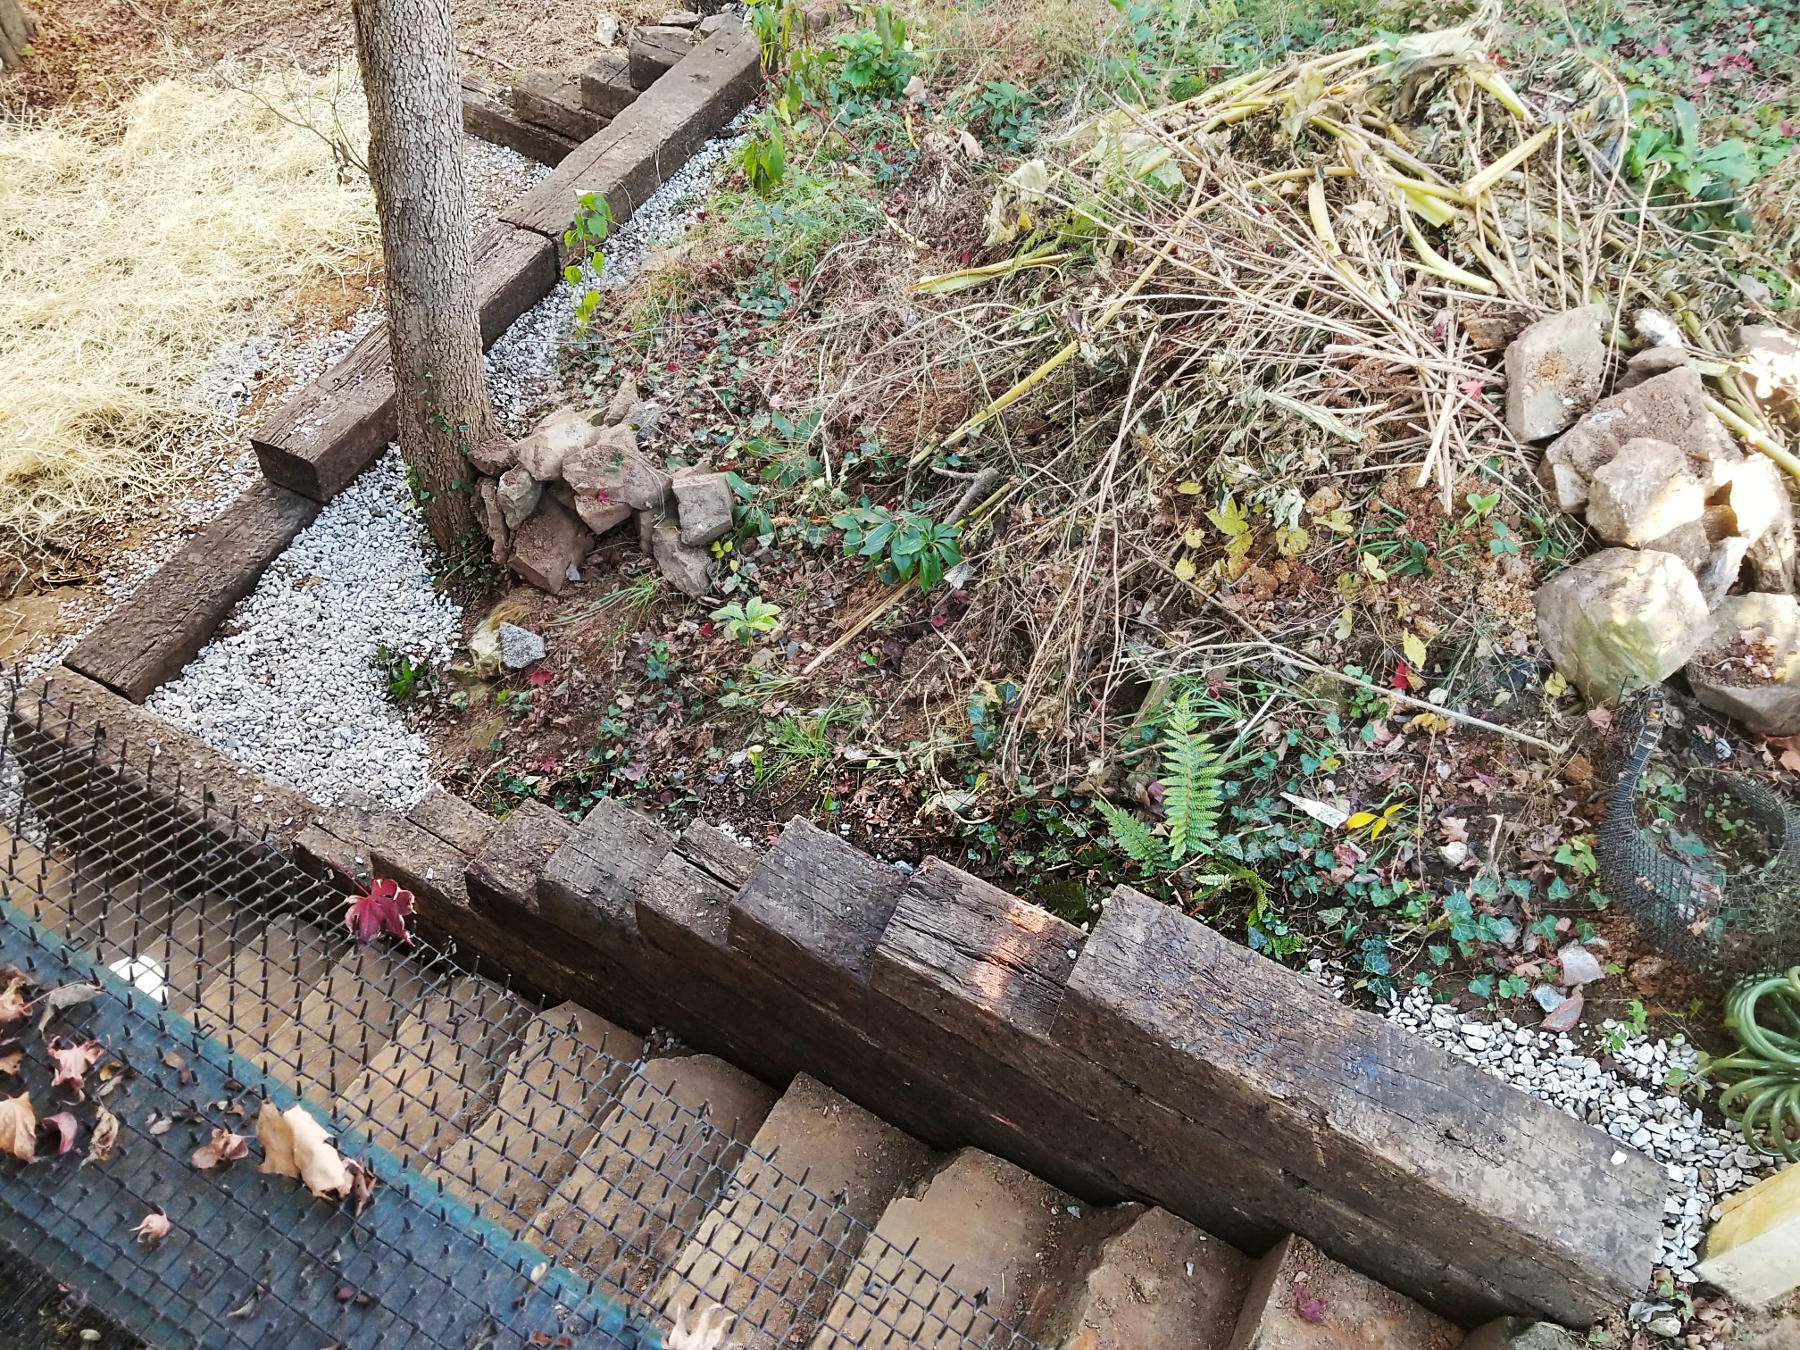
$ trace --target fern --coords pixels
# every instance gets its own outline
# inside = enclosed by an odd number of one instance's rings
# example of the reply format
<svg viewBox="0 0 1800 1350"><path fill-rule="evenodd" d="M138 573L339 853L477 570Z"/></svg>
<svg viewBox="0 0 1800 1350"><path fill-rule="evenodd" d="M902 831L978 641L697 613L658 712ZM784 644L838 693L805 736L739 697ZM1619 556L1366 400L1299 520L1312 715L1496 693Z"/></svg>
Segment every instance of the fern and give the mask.
<svg viewBox="0 0 1800 1350"><path fill-rule="evenodd" d="M1183 694L1175 701L1168 718L1163 755L1163 805L1168 831L1168 856L1175 864L1188 855L1207 853L1218 839L1218 823L1221 806L1221 774L1218 760L1206 739L1196 734L1200 721L1190 707L1188 694Z"/></svg>
<svg viewBox="0 0 1800 1350"><path fill-rule="evenodd" d="M1131 813L1103 799L1097 799L1096 805L1106 819L1112 839L1127 856L1144 867L1159 871L1166 871L1171 862L1167 845Z"/></svg>

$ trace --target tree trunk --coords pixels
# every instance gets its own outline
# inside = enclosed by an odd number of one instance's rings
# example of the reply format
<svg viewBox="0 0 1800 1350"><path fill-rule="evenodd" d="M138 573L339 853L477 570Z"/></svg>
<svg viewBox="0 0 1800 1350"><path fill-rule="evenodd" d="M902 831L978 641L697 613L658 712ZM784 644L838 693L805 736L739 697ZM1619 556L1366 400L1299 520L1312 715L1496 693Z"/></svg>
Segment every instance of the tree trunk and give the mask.
<svg viewBox="0 0 1800 1350"><path fill-rule="evenodd" d="M450 0L352 0L357 52L370 111L370 168L383 240L388 296L388 318L402 457L417 479L427 526L440 548L451 551L473 525L471 502L474 475L466 457L468 448L498 437L483 364L478 302L470 251L470 217L461 144L460 87Z"/></svg>
<svg viewBox="0 0 1800 1350"><path fill-rule="evenodd" d="M24 49L29 45L37 25L36 17L18 0L0 0L0 68L7 68L22 62Z"/></svg>

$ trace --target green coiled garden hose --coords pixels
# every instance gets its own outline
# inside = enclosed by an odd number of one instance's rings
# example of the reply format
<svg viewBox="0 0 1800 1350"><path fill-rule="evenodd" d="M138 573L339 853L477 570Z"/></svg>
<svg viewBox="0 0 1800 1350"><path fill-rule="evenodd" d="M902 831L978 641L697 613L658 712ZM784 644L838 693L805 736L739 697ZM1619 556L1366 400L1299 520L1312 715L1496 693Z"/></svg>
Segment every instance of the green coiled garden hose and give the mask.
<svg viewBox="0 0 1800 1350"><path fill-rule="evenodd" d="M1741 1046L1736 1054L1710 1062L1711 1074L1729 1084L1718 1102L1724 1114L1737 1122L1748 1144L1761 1152L1793 1161L1800 1160L1800 968L1798 964L1783 974L1769 974L1740 981L1726 1000L1726 1024Z"/></svg>

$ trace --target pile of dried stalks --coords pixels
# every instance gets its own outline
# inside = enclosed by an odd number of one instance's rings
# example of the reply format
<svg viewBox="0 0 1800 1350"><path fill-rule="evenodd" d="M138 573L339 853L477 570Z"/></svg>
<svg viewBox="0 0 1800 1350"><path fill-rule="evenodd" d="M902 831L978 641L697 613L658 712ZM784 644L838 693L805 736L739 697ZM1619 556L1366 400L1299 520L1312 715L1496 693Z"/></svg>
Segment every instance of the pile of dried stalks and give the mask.
<svg viewBox="0 0 1800 1350"><path fill-rule="evenodd" d="M1059 141L1060 156L1029 162L1007 179L988 214L989 244L1019 243L1010 263L926 280L908 300L926 311L904 324L836 322L825 365L843 372L835 396L869 408L959 397L967 419L918 441L914 490L943 450L955 449L964 469L999 467L1008 482L968 518L1008 524L980 554L986 651L958 653L977 666L1028 672L1006 742L1007 769L1070 782L1111 761L1122 719L1155 673L1215 668L1281 650L1298 665L1344 660L1321 636L1317 610L1279 634L1255 631L1228 604L1229 590L1257 557L1299 556L1322 541L1301 505L1322 486L1404 473L1458 511L1471 474L1535 510L1534 451L1514 443L1496 409L1503 335L1546 313L1605 300L1619 332L1645 306L1674 317L1713 378L1714 411L1791 470L1798 468L1724 359L1733 288L1704 241L1670 224L1676 212L1618 169L1628 128L1625 93L1605 71L1572 56L1510 80L1489 57L1496 35L1491 15L1459 28L1256 70L1152 113L1120 107ZM1100 267L1080 291L1049 285L1082 235L1097 241ZM1226 493L1258 528L1202 514ZM1355 548L1339 547L1332 568L1355 572Z"/></svg>

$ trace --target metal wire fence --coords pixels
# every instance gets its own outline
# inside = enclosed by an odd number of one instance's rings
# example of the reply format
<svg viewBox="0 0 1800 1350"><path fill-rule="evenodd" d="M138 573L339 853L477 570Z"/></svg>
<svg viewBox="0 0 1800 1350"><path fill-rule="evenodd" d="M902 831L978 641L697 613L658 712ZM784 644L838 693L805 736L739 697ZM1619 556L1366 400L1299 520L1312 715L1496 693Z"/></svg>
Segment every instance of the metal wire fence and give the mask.
<svg viewBox="0 0 1800 1350"><path fill-rule="evenodd" d="M346 898L211 803L204 789L56 704L9 684L0 770L0 1072L0 1244L17 1279L0 1279L0 1326L35 1327L54 1345L55 1309L80 1309L108 1345L416 1347L641 1346L1031 1348L998 1304L893 1243L754 1143L754 1127L669 1092L639 1042L575 1005L548 1006L480 973L468 955L415 934L358 943L346 926ZM327 1193L276 1170L286 1132L267 1113L298 1107L335 1140L335 1149L295 1145L296 1165ZM715 1304L732 1314L720 1339L668 1337Z"/></svg>

